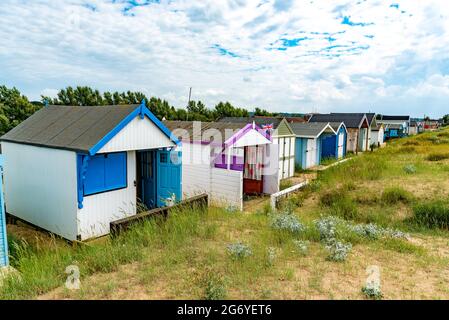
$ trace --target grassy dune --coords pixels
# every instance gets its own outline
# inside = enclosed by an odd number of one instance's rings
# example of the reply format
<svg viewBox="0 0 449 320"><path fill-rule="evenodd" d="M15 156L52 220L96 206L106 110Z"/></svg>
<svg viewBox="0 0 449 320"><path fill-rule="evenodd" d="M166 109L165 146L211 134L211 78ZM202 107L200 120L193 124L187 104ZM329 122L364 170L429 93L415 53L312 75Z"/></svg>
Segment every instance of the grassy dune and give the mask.
<svg viewBox="0 0 449 320"><path fill-rule="evenodd" d="M70 247L59 241L40 235L24 235L10 226L11 261L22 277L8 277L0 291L2 299L36 298L45 299L219 299L368 299L362 291L367 277L367 268L379 266L383 299L449 299L449 233L448 229L449 205L449 130L394 141L385 148L364 154L340 165L318 173L318 178L306 189L295 194L285 201L279 213L271 213L265 203L242 213L231 212L218 208L210 208L204 212L200 210L191 210L174 214L167 221L153 220L137 226L115 240L105 239L77 248ZM70 265L80 266L81 290L71 291L63 287L66 279L65 268ZM336 242L351 248L344 259L339 262L332 248ZM335 224L331 236L322 228L330 223Z"/></svg>

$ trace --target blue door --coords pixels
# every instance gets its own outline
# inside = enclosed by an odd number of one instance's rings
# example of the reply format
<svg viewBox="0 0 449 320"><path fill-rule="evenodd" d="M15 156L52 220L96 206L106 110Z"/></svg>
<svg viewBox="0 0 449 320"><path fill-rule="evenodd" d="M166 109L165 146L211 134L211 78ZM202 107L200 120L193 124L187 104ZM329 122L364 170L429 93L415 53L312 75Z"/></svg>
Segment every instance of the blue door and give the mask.
<svg viewBox="0 0 449 320"><path fill-rule="evenodd" d="M3 157L0 156L0 267L4 267L8 265L8 247L6 229L5 211L4 207L3 190L2 176L3 166Z"/></svg>
<svg viewBox="0 0 449 320"><path fill-rule="evenodd" d="M336 152L336 145L337 135L333 135L331 136L324 136L322 139L322 149L321 158L323 159L336 157L335 150Z"/></svg>
<svg viewBox="0 0 449 320"><path fill-rule="evenodd" d="M138 153L138 171L139 177L137 185L137 194L139 199L148 209L152 209L157 206L156 199L156 151L144 151Z"/></svg>
<svg viewBox="0 0 449 320"><path fill-rule="evenodd" d="M182 153L178 151L174 151L158 150L156 154L157 162L157 173L156 196L157 200L156 202L158 207L163 207L168 205L172 200L177 201L182 200L181 186L182 166Z"/></svg>

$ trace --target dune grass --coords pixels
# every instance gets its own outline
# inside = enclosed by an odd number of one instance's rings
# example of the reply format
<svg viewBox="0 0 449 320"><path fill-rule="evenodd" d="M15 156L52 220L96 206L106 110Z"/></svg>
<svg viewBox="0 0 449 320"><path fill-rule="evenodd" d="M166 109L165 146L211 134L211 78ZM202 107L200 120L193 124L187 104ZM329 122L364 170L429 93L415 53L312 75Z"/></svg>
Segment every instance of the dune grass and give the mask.
<svg viewBox="0 0 449 320"><path fill-rule="evenodd" d="M11 264L19 271L21 276L8 278L0 291L0 299L34 298L43 294L46 298L105 299L153 298L160 299L311 299L315 298L364 299L362 291L368 266L375 264L382 267L382 291L384 299L417 298L449 298L449 290L440 284L449 282L445 271L449 262L446 252L449 239L447 232L448 208L443 199L449 198L449 166L442 161L431 162L426 159L431 153L449 153L449 144L435 144L432 137L442 133L438 132L394 141L388 147L364 154L340 165L318 173L318 178L300 192L285 200L280 213L272 213L268 205L254 212L232 213L220 208L212 207L204 211L195 209L175 213L166 220L159 218L137 225L117 238L93 242L81 247L71 247L56 241L45 248L29 244L11 235ZM316 222L328 219L335 222L333 237L343 245L352 244L343 262L328 261L330 253L323 241L323 233ZM81 275L81 290L73 291L64 290L65 268L70 265L79 266ZM401 231L409 232L414 241L401 237ZM412 175L403 168L412 164L416 169ZM403 152L406 146L415 148L413 152Z"/></svg>

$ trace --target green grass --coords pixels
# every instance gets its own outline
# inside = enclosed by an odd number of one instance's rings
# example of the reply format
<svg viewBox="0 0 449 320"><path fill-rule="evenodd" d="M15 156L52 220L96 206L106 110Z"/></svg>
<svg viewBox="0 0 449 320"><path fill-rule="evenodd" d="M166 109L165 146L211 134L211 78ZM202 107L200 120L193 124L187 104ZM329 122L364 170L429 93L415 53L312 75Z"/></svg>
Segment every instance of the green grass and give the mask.
<svg viewBox="0 0 449 320"><path fill-rule="evenodd" d="M428 156L427 155L427 160L435 162L444 160L449 159L449 153L433 153Z"/></svg>
<svg viewBox="0 0 449 320"><path fill-rule="evenodd" d="M381 197L382 202L389 205L393 205L398 203L402 203L407 204L411 202L413 198L412 194L400 187L391 187L384 190Z"/></svg>
<svg viewBox="0 0 449 320"><path fill-rule="evenodd" d="M413 221L419 225L424 226L430 228L436 228L449 229L449 199L447 200L435 200L422 203L415 205L413 209L414 214Z"/></svg>

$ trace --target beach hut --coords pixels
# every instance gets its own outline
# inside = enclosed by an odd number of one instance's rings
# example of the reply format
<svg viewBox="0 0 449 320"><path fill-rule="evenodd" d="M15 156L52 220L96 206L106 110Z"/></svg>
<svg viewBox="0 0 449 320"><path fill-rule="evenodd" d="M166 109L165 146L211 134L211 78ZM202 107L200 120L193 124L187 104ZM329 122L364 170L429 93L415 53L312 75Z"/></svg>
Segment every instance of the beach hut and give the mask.
<svg viewBox="0 0 449 320"><path fill-rule="evenodd" d="M187 197L203 193L209 194L211 201L217 204L242 210L244 195L272 194L279 191L277 146L272 144L272 139L269 134L254 123L243 124L236 122L205 122L183 121L164 121L164 123L182 143L182 169L183 178L182 193Z"/></svg>
<svg viewBox="0 0 449 320"><path fill-rule="evenodd" d="M44 107L1 138L2 151L5 157L4 173L6 210L10 214L22 220L70 240L83 240L109 234L111 222L136 214L138 203L150 208L166 206L181 199L181 154L176 149L178 141L164 125L145 106L144 102L140 105L98 106L50 106Z"/></svg>
<svg viewBox="0 0 449 320"><path fill-rule="evenodd" d="M6 228L6 220L4 207L3 188L3 181L2 183L4 161L2 156L0 156L0 268L7 267L9 263L8 258L8 246Z"/></svg>
<svg viewBox="0 0 449 320"><path fill-rule="evenodd" d="M369 133L370 125L368 121L367 117L365 113L332 113L328 114L312 114L309 120L310 123L319 122L329 123L334 122L344 122L347 130L347 135L346 146L347 152L352 152L356 153L361 152L368 150L369 146Z"/></svg>
<svg viewBox="0 0 449 320"><path fill-rule="evenodd" d="M278 145L279 179L285 179L294 176L295 168L295 143L296 137L291 128L288 122L285 118L275 117L224 117L218 121L221 122L228 122L246 124L254 122L262 129L269 131L273 141L273 144Z"/></svg>
<svg viewBox="0 0 449 320"><path fill-rule="evenodd" d="M398 115L377 115L377 123L383 124L385 128L385 136L388 138L394 138L401 137L405 136L409 134L410 123L411 121L410 116Z"/></svg>
<svg viewBox="0 0 449 320"><path fill-rule="evenodd" d="M371 144L370 145L374 144L375 145L378 147L380 147L384 145L384 140L385 132L384 125L382 124L377 124L377 126L376 127L371 129L371 135L370 140Z"/></svg>
<svg viewBox="0 0 449 320"><path fill-rule="evenodd" d="M323 143L323 158L335 157L336 159L340 159L346 156L347 129L344 122L331 122L330 125L335 130L335 135L329 135L327 139Z"/></svg>
<svg viewBox="0 0 449 320"><path fill-rule="evenodd" d="M295 160L295 165L303 169L307 169L319 165L323 158L323 154L327 156L329 152L329 142L334 143L336 134L334 130L329 123L291 123L290 125L296 136L295 147L296 151ZM332 145L332 152L335 153L336 149L335 145Z"/></svg>

